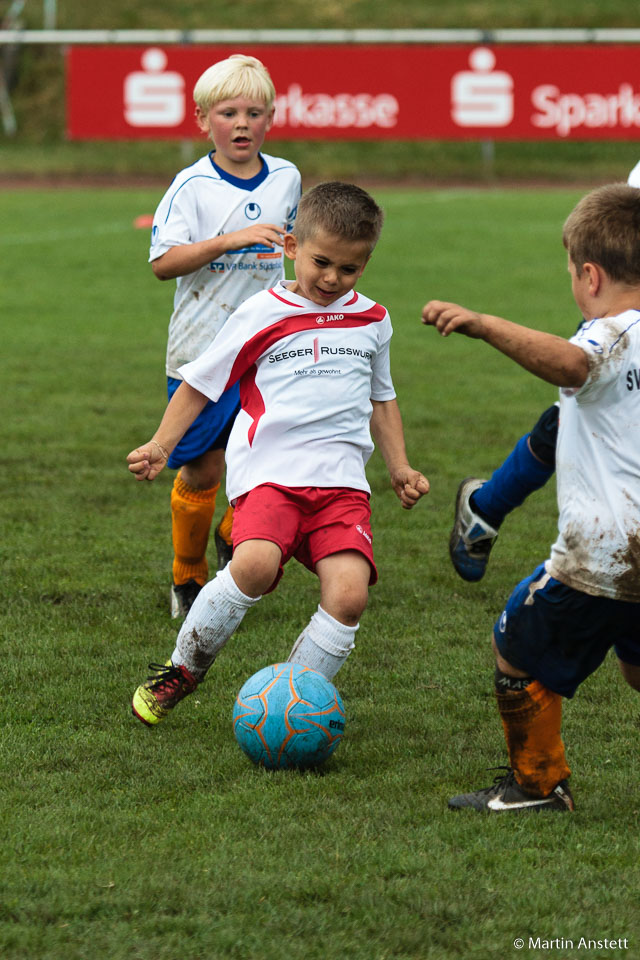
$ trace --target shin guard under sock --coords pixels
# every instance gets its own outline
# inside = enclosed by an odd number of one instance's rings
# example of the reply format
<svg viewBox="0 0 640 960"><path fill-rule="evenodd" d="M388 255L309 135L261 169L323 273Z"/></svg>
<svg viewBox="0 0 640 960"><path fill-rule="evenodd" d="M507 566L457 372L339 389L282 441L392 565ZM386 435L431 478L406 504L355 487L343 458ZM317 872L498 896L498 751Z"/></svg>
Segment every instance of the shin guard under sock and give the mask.
<svg viewBox="0 0 640 960"><path fill-rule="evenodd" d="M288 658L288 662L304 665L318 671L329 680L333 679L355 646L354 637L360 625L350 626L341 623L328 614L322 607L318 606L317 612L313 615L309 623L297 639Z"/></svg>
<svg viewBox="0 0 640 960"><path fill-rule="evenodd" d="M178 635L174 652L171 657L173 664L185 666L198 682L202 680L218 653L238 627L247 612L261 597L248 597L238 589L228 566L217 573L216 577L205 585L196 598Z"/></svg>
<svg viewBox="0 0 640 960"><path fill-rule="evenodd" d="M545 484L555 471L555 467L546 465L531 452L528 442L528 435L524 435L518 442L505 461L494 472L488 481L472 494L470 502L472 508L497 530L507 514L523 503L528 496Z"/></svg>
<svg viewBox="0 0 640 960"><path fill-rule="evenodd" d="M175 584L183 584L192 578L202 585L208 580L208 566L206 555L209 534L214 511L219 484L205 490L198 490L186 484L179 473L175 477L171 495L172 533L174 553L173 568L173 580Z"/></svg>
<svg viewBox="0 0 640 960"><path fill-rule="evenodd" d="M564 746L561 736L562 697L531 678L510 678L496 669L496 696L508 750L510 765L514 771L517 782L528 792L537 796L547 796L559 781L570 776L570 770L566 762Z"/></svg>

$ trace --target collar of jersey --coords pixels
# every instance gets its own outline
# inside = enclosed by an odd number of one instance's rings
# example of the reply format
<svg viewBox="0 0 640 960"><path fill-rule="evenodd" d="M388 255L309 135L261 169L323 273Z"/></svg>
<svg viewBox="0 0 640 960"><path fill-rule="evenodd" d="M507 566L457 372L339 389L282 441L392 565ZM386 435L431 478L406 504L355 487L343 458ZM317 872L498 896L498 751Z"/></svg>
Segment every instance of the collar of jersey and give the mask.
<svg viewBox="0 0 640 960"><path fill-rule="evenodd" d="M251 191L261 184L267 177L269 173L269 168L263 155L259 153L258 155L262 163L262 168L258 174L251 178L245 179L237 177L225 171L216 164L214 159L215 151L210 151L209 158L214 169L220 178L239 188Z"/></svg>
<svg viewBox="0 0 640 960"><path fill-rule="evenodd" d="M343 306L347 306L355 303L358 298L358 293L354 290L350 291L346 294L326 306L322 306L295 293L290 292L286 284L293 281L280 281L270 292L279 299L293 306L308 307L312 307L314 313L319 313L326 312L336 304Z"/></svg>

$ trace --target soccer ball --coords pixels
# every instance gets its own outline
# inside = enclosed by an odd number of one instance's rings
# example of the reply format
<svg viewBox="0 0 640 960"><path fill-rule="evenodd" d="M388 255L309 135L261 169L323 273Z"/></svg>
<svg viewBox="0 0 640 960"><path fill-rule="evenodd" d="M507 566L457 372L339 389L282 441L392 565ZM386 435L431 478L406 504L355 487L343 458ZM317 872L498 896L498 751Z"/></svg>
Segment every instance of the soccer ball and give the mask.
<svg viewBox="0 0 640 960"><path fill-rule="evenodd" d="M233 709L233 727L238 744L254 763L270 769L296 768L303 769L319 766L335 751L343 735L345 724L344 708L339 694L333 684L318 672L302 665L291 663L280 663L265 667L248 679L239 692Z"/></svg>

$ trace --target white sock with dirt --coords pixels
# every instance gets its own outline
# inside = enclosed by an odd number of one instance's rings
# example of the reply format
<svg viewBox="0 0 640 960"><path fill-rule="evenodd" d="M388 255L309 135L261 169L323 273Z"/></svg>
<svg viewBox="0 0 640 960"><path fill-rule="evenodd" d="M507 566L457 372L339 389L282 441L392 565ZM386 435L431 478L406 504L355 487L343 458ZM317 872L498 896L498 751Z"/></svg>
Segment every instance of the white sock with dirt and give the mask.
<svg viewBox="0 0 640 960"><path fill-rule="evenodd" d="M354 641L359 625L349 626L341 623L326 612L322 607L318 606L317 612L313 615L309 623L297 639L288 658L288 662L304 665L317 671L331 681L347 658L355 645Z"/></svg>
<svg viewBox="0 0 640 960"><path fill-rule="evenodd" d="M247 596L239 590L228 567L224 567L202 589L196 598L177 637L176 646L171 658L174 665L183 665L200 682L222 648L240 624L248 609L261 599Z"/></svg>

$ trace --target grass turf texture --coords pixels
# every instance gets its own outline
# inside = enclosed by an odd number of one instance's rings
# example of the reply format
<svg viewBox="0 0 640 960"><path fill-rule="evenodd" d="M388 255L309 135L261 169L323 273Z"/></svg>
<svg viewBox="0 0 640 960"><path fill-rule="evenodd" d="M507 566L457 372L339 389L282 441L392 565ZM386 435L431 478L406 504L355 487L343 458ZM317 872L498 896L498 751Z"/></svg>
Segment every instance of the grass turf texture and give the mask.
<svg viewBox="0 0 640 960"><path fill-rule="evenodd" d="M378 453L370 461L379 584L372 590L354 654L336 680L348 715L344 741L322 774L267 773L249 764L233 740L231 713L235 694L250 673L284 657L317 603L316 579L292 562L278 590L251 611L201 688L158 730L146 730L129 715L130 697L148 664L171 652L177 627L168 617L170 473L148 486L127 475L124 455L150 434L164 407L163 357L173 284L158 284L146 263L148 234L131 228L134 217L153 210L159 191L27 191L2 196L5 287L2 539L3 693L0 957L69 960L280 959L411 960L511 956L514 938L628 938L630 958L639 951L637 700L619 678L611 657L566 708L564 728L578 809L574 816L486 817L446 810L449 795L491 783L486 767L506 761L493 695L489 633L513 584L546 557L557 519L553 483L506 521L483 583L470 586L457 578L448 561L447 542L457 482L468 473L487 475L556 394L483 344L455 337L445 341L419 323L420 308L428 297L450 298L567 336L579 320L571 298L559 231L577 191L375 190L388 215L382 238L360 287L390 307L395 329L392 363L412 461L429 475L433 493L409 514L399 509ZM527 957L575 957L585 951L524 948ZM597 958L625 955L625 950L589 950Z"/></svg>

